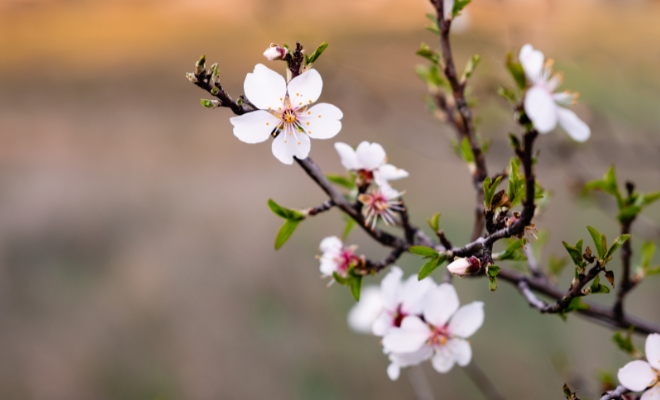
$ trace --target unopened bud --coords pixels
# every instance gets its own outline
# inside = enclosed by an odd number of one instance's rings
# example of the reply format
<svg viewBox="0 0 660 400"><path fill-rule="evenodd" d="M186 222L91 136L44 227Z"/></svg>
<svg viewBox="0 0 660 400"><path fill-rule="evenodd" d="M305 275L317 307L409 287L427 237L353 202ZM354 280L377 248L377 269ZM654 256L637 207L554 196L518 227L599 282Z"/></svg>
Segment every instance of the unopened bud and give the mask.
<svg viewBox="0 0 660 400"><path fill-rule="evenodd" d="M270 47L262 54L270 61L277 60L281 60L286 54L286 49L282 48L281 48L275 44L271 44Z"/></svg>
<svg viewBox="0 0 660 400"><path fill-rule="evenodd" d="M196 63L196 74L201 74L203 70L204 72L205 70L205 64L206 58L205 60L205 55L202 55L198 61Z"/></svg>
<svg viewBox="0 0 660 400"><path fill-rule="evenodd" d="M475 257L473 256L468 258L458 258L448 265L447 268L451 273L460 277L473 274L479 271L481 266L481 262Z"/></svg>
<svg viewBox="0 0 660 400"><path fill-rule="evenodd" d="M186 73L186 77L190 82L195 83L199 80L196 78L194 73Z"/></svg>

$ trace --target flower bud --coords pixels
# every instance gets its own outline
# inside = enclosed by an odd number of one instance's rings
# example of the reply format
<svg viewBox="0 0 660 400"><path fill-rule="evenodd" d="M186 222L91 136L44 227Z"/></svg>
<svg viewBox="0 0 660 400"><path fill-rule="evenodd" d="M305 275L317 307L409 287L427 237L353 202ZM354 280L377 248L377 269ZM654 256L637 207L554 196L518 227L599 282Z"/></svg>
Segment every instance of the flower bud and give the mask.
<svg viewBox="0 0 660 400"><path fill-rule="evenodd" d="M460 277L473 274L480 270L481 262L475 257L473 256L469 258L457 258L451 263L446 267L451 273Z"/></svg>
<svg viewBox="0 0 660 400"><path fill-rule="evenodd" d="M262 54L270 61L276 60L280 60L285 56L286 52L286 49L282 48L281 48L275 44L271 44L270 47Z"/></svg>

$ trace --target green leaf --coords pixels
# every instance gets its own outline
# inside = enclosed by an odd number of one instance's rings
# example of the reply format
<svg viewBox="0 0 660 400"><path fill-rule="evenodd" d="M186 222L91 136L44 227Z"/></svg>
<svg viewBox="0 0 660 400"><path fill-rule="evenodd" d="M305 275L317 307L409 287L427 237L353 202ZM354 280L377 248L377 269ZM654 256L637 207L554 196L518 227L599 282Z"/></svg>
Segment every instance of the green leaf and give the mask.
<svg viewBox="0 0 660 400"><path fill-rule="evenodd" d="M427 59L433 63L438 65L440 58L439 54L432 50L424 43L422 43L421 46L420 50L417 51L416 54Z"/></svg>
<svg viewBox="0 0 660 400"><path fill-rule="evenodd" d="M496 291L497 287L497 278L494 276L489 276L489 290L492 291Z"/></svg>
<svg viewBox="0 0 660 400"><path fill-rule="evenodd" d="M643 196L642 201L643 205L646 205L644 206L651 204L659 199L660 199L660 192L655 192L653 193L647 194Z"/></svg>
<svg viewBox="0 0 660 400"><path fill-rule="evenodd" d="M308 60L308 64L314 63L325 50L327 48L328 44L324 41L310 56Z"/></svg>
<svg viewBox="0 0 660 400"><path fill-rule="evenodd" d="M493 277L497 276L497 275L501 269L499 266L495 265L489 265L487 268L487 272L488 276Z"/></svg>
<svg viewBox="0 0 660 400"><path fill-rule="evenodd" d="M461 11L462 9L468 5L471 1L472 0L456 0L453 7L452 12L452 18L456 17Z"/></svg>
<svg viewBox="0 0 660 400"><path fill-rule="evenodd" d="M281 206L276 203L271 199L268 200L268 205L273 212L278 216L285 219L300 221L304 219L306 216L299 211L285 208Z"/></svg>
<svg viewBox="0 0 660 400"><path fill-rule="evenodd" d="M606 286L601 284L599 275L596 275L596 276L593 280L590 286L591 292L592 294L603 293L609 293L610 289Z"/></svg>
<svg viewBox="0 0 660 400"><path fill-rule="evenodd" d="M501 175L496 178L494 183L490 177L486 177L483 182L484 200L484 205L487 210L492 210L492 204L493 198L496 192L497 192L497 188L502 178Z"/></svg>
<svg viewBox="0 0 660 400"><path fill-rule="evenodd" d="M447 86L447 82L441 75L440 70L436 64L433 64L429 66L424 66L420 65L416 67L416 72L420 78L426 82L429 86L437 88L443 86Z"/></svg>
<svg viewBox="0 0 660 400"><path fill-rule="evenodd" d="M427 221L429 225L434 232L438 232L440 230L439 221L440 213L436 213L429 219L427 219Z"/></svg>
<svg viewBox="0 0 660 400"><path fill-rule="evenodd" d="M438 257L440 253L433 249L429 247L423 246L411 246L409 249L410 252L424 257Z"/></svg>
<svg viewBox="0 0 660 400"><path fill-rule="evenodd" d="M559 314L562 319L566 320L566 314L567 314L574 311L580 310L584 310L589 309L589 305L585 304L582 303L582 298L580 297L574 297L569 304L566 309L565 309L559 313Z"/></svg>
<svg viewBox="0 0 660 400"><path fill-rule="evenodd" d="M581 239L576 242L575 248L580 252L581 255L583 252L583 240Z"/></svg>
<svg viewBox="0 0 660 400"><path fill-rule="evenodd" d="M606 259L607 258L611 257L616 250L624 243L629 239L630 235L629 234L625 234L620 236L615 239L614 240L612 244L607 251L606 255Z"/></svg>
<svg viewBox="0 0 660 400"><path fill-rule="evenodd" d="M507 56L507 67L509 71L514 79L519 89L524 90L526 87L526 79L524 71L521 62L513 62L513 52L510 51Z"/></svg>
<svg viewBox="0 0 660 400"><path fill-rule="evenodd" d="M278 232L276 237L275 244L275 249L281 248L284 243L289 239L297 227L301 220L288 219L282 226Z"/></svg>
<svg viewBox="0 0 660 400"><path fill-rule="evenodd" d="M355 181L345 177L341 175L333 174L326 174L326 178L331 182L337 185L344 187L348 189L352 189L356 187Z"/></svg>
<svg viewBox="0 0 660 400"><path fill-rule="evenodd" d="M650 276L660 274L660 266L658 266L656 267L647 269L645 274L647 275L645 276Z"/></svg>
<svg viewBox="0 0 660 400"><path fill-rule="evenodd" d="M515 149L520 149L521 145L519 138L513 133L509 133L510 145Z"/></svg>
<svg viewBox="0 0 660 400"><path fill-rule="evenodd" d="M431 22L432 25L426 28L428 30L436 34L440 34L436 16L434 14L428 13L427 12L426 16Z"/></svg>
<svg viewBox="0 0 660 400"><path fill-rule="evenodd" d="M512 105L517 105L518 101L518 97L515 92L505 87L500 87L497 93L502 97L508 101Z"/></svg>
<svg viewBox="0 0 660 400"><path fill-rule="evenodd" d="M527 260L527 257L523 254L522 249L527 242L525 238L520 240L516 240L509 245L504 252L498 254L493 257L496 260L509 260L522 261Z"/></svg>
<svg viewBox="0 0 660 400"><path fill-rule="evenodd" d="M350 286L351 292L356 301L359 301L363 278L361 275L360 275L353 277L350 281Z"/></svg>
<svg viewBox="0 0 660 400"><path fill-rule="evenodd" d="M613 341L618 345L619 349L629 354L633 354L636 350L633 344L631 339L632 329L629 329L625 338L620 332L616 332L613 336Z"/></svg>
<svg viewBox="0 0 660 400"><path fill-rule="evenodd" d="M623 199L619 191L614 166L611 166L608 171L605 175L603 179L591 182L586 185L584 189L591 190L601 190L615 197L617 201L618 206L620 210L623 209Z"/></svg>
<svg viewBox="0 0 660 400"><path fill-rule="evenodd" d="M347 219L346 217L346 222L342 235L342 240L345 241L349 236L356 224L355 220L349 217Z"/></svg>
<svg viewBox="0 0 660 400"><path fill-rule="evenodd" d="M345 278L341 276L335 271L333 271L333 277L336 282L342 285L346 285L350 283L351 279L350 277Z"/></svg>
<svg viewBox="0 0 660 400"><path fill-rule="evenodd" d="M580 245L580 249L578 250L577 248L570 245L566 242L562 240L562 243L569 254L573 262L576 266L580 268L584 268L584 262L581 249L581 243Z"/></svg>
<svg viewBox="0 0 660 400"><path fill-rule="evenodd" d="M551 255L548 260L549 268L551 272L554 276L559 276L559 275L567 263L567 261L566 257L558 258L553 255Z"/></svg>
<svg viewBox="0 0 660 400"><path fill-rule="evenodd" d="M525 196L525 179L519 171L519 167L518 163L519 159L516 157L512 157L510 161L509 168L509 173L507 193L511 202L513 206L517 205L521 203Z"/></svg>
<svg viewBox="0 0 660 400"><path fill-rule="evenodd" d="M655 244L649 241L644 243L643 243L640 249L640 253L642 268L646 269L650 266L651 260L655 251Z"/></svg>
<svg viewBox="0 0 660 400"><path fill-rule="evenodd" d="M623 223L627 222L633 219L641 212L641 208L637 206L628 206L630 207L626 207L621 210L617 217L620 222Z"/></svg>
<svg viewBox="0 0 660 400"><path fill-rule="evenodd" d="M200 101L201 105L205 107L205 108L209 108L214 109L215 107L215 106L212 100L202 99Z"/></svg>
<svg viewBox="0 0 660 400"><path fill-rule="evenodd" d="M465 68L461 81L465 82L466 80L470 78L476 68L481 60L481 56L477 54L474 54L468 61Z"/></svg>
<svg viewBox="0 0 660 400"><path fill-rule="evenodd" d="M420 281L427 277L438 267L447 259L447 255L443 253L436 257L432 258L423 265L419 272L418 276L418 280Z"/></svg>
<svg viewBox="0 0 660 400"><path fill-rule="evenodd" d="M605 235L603 235L597 230L591 226L587 226L587 228L592 237L600 260L605 260L607 252L607 245Z"/></svg>

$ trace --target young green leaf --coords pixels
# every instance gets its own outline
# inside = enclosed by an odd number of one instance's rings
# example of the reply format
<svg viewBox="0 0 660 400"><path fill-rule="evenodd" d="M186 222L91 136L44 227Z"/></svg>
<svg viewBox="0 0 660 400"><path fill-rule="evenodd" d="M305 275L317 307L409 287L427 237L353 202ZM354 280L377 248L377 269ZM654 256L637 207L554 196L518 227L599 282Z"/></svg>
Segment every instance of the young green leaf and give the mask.
<svg viewBox="0 0 660 400"><path fill-rule="evenodd" d="M496 291L497 287L497 278L494 276L490 276L489 274L489 290L492 291Z"/></svg>
<svg viewBox="0 0 660 400"><path fill-rule="evenodd" d="M362 282L363 280L361 275L360 275L353 277L350 281L350 286L351 292L356 301L359 301L360 297L360 294L362 286Z"/></svg>
<svg viewBox="0 0 660 400"><path fill-rule="evenodd" d="M440 58L439 54L432 50L424 43L422 43L421 46L420 50L417 51L416 54L427 59L433 63L438 65Z"/></svg>
<svg viewBox="0 0 660 400"><path fill-rule="evenodd" d="M640 251L641 262L642 268L647 268L650 266L651 260L655 251L655 244L649 241L642 244Z"/></svg>
<svg viewBox="0 0 660 400"><path fill-rule="evenodd" d="M515 206L521 203L525 195L525 179L519 171L518 158L513 156L510 161L507 194L513 206Z"/></svg>
<svg viewBox="0 0 660 400"><path fill-rule="evenodd" d="M600 281L599 275L596 275L590 286L591 292L592 294L603 293L609 293L610 289L606 286L601 284Z"/></svg>
<svg viewBox="0 0 660 400"><path fill-rule="evenodd" d="M501 269L499 266L495 265L489 265L487 268L487 272L488 276L493 277L497 276L497 275Z"/></svg>
<svg viewBox="0 0 660 400"><path fill-rule="evenodd" d="M647 194L642 197L642 202L644 206L651 204L659 199L660 199L660 192L655 192L653 193Z"/></svg>
<svg viewBox="0 0 660 400"><path fill-rule="evenodd" d="M200 103L206 108L211 108L211 109L215 108L215 105L212 100L202 99L201 98Z"/></svg>
<svg viewBox="0 0 660 400"><path fill-rule="evenodd" d="M306 217L299 211L285 208L275 203L272 199L268 199L268 204L269 208L278 216L285 219L300 221Z"/></svg>
<svg viewBox="0 0 660 400"><path fill-rule="evenodd" d="M629 329L625 338L620 332L616 332L613 336L613 341L618 345L619 349L629 354L632 354L636 352L636 350L633 344L631 339L631 335L632 331Z"/></svg>
<svg viewBox="0 0 660 400"><path fill-rule="evenodd" d="M411 246L409 249L410 252L424 257L437 257L439 256L439 252L431 248L424 246Z"/></svg>
<svg viewBox="0 0 660 400"><path fill-rule="evenodd" d="M429 67L420 65L416 67L416 72L420 78L426 82L430 86L434 88L442 87L447 85L447 81L441 76L440 70L436 64L429 65Z"/></svg>
<svg viewBox="0 0 660 400"><path fill-rule="evenodd" d="M471 1L472 0L456 0L454 3L452 11L452 18L456 17L461 11L462 9L468 5Z"/></svg>
<svg viewBox="0 0 660 400"><path fill-rule="evenodd" d="M641 207L635 206L629 206L620 210L620 211L617 217L620 222L622 223L626 223L634 219L641 211Z"/></svg>
<svg viewBox="0 0 660 400"><path fill-rule="evenodd" d="M326 49L328 45L325 41L309 56L308 63L309 64L314 63Z"/></svg>
<svg viewBox="0 0 660 400"><path fill-rule="evenodd" d="M489 211L493 209L492 205L493 199L497 190L497 188L502 178L501 175L496 178L494 183L490 177L486 177L483 183L484 199L484 203L485 209Z"/></svg>
<svg viewBox="0 0 660 400"><path fill-rule="evenodd" d="M418 280L420 281L427 277L436 269L447 259L447 254L442 253L435 257L432 258L423 265L419 272L418 276Z"/></svg>
<svg viewBox="0 0 660 400"><path fill-rule="evenodd" d="M590 182L585 186L585 189L590 190L601 190L615 197L617 201L618 206L620 210L623 209L623 199L619 191L614 166L611 166L608 171L605 175L603 179Z"/></svg>
<svg viewBox="0 0 660 400"><path fill-rule="evenodd" d="M625 234L616 238L613 242L609 249L607 250L606 257L607 258L611 257L618 248L629 239L630 235L629 234Z"/></svg>
<svg viewBox="0 0 660 400"><path fill-rule="evenodd" d="M346 217L346 222L342 235L342 240L345 241L349 236L356 224L355 220L349 217L347 219Z"/></svg>
<svg viewBox="0 0 660 400"><path fill-rule="evenodd" d="M574 264L579 268L584 268L584 262L581 249L581 242L577 242L580 243L580 249L577 249L577 248L570 245L566 242L562 240L562 243L569 254Z"/></svg>
<svg viewBox="0 0 660 400"><path fill-rule="evenodd" d="M568 260L567 261L566 257L558 258L553 255L552 254L549 258L548 263L550 271L554 276L559 276L561 272L565 266Z"/></svg>
<svg viewBox="0 0 660 400"><path fill-rule="evenodd" d="M509 71L514 79L519 89L524 90L526 87L526 79L522 65L520 62L513 62L513 52L510 51L507 56L507 67Z"/></svg>
<svg viewBox="0 0 660 400"><path fill-rule="evenodd" d="M288 219L282 226L278 232L276 237L275 244L275 249L281 248L284 243L289 239L297 227L301 220Z"/></svg>
<svg viewBox="0 0 660 400"><path fill-rule="evenodd" d="M587 228L592 237L600 260L605 260L606 255L607 251L607 245L605 235L601 234L598 230L588 225Z"/></svg>
<svg viewBox="0 0 660 400"><path fill-rule="evenodd" d="M471 76L481 60L481 56L477 54L475 54L469 59L467 63L462 77L461 80L463 82L467 81Z"/></svg>
<svg viewBox="0 0 660 400"><path fill-rule="evenodd" d="M352 180L345 177L341 175L331 174L326 174L326 178L331 182L337 185L344 187L348 189L352 189L356 187L355 180Z"/></svg>
<svg viewBox="0 0 660 400"><path fill-rule="evenodd" d="M495 255L492 257L496 260L509 260L522 261L527 260L527 257L523 254L522 250L523 246L527 243L525 238L520 240L516 240L509 245L506 250L501 253Z"/></svg>
<svg viewBox="0 0 660 400"><path fill-rule="evenodd" d="M426 29L433 33L438 34L440 34L439 28L435 14L427 13L426 16L431 22L431 26L427 27Z"/></svg>
<svg viewBox="0 0 660 400"><path fill-rule="evenodd" d="M429 219L427 219L427 221L429 225L434 232L438 232L440 230L439 221L440 213L436 213Z"/></svg>
<svg viewBox="0 0 660 400"><path fill-rule="evenodd" d="M351 278L345 278L341 276L336 272L333 271L333 277L335 281L339 284L344 285L349 284Z"/></svg>

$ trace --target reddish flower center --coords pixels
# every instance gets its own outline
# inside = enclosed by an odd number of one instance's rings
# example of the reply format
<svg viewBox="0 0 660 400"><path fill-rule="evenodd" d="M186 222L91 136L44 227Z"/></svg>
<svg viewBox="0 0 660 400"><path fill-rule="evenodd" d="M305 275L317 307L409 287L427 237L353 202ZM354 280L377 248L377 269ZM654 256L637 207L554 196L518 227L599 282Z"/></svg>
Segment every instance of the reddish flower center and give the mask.
<svg viewBox="0 0 660 400"><path fill-rule="evenodd" d="M393 324L393 326L398 327L400 327L403 319L408 315L401 310L401 305L399 305L394 315Z"/></svg>
<svg viewBox="0 0 660 400"><path fill-rule="evenodd" d="M432 332L429 342L430 345L445 345L447 341L451 336L446 326L440 328L431 326Z"/></svg>

